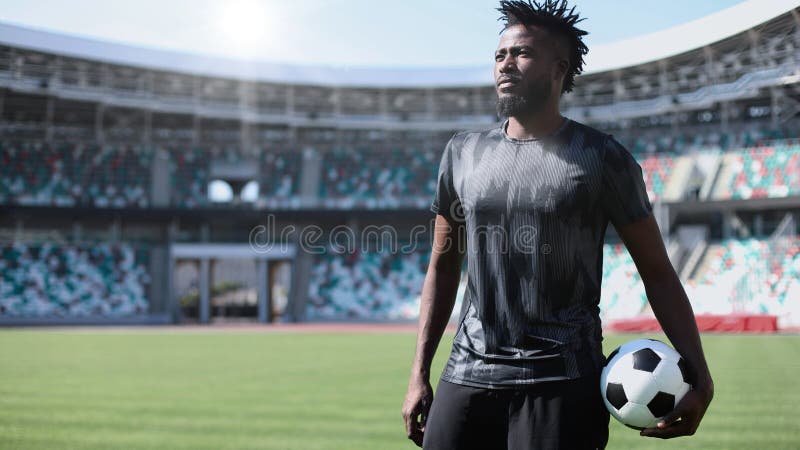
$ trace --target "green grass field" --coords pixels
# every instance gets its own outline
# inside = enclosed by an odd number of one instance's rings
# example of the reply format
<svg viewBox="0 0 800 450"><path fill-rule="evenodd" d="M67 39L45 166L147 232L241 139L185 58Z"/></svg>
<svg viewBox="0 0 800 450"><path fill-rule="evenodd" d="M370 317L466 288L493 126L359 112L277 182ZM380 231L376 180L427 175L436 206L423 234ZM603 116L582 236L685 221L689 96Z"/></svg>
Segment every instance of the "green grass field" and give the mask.
<svg viewBox="0 0 800 450"><path fill-rule="evenodd" d="M400 411L414 345L413 334L306 334L292 333L80 330L66 331L33 329L0 331L0 448L5 449L241 449L415 449L405 437ZM697 436L669 441L652 440L612 421L609 448L710 449L800 449L800 380L800 336L704 336L703 340L716 383L716 397ZM453 337L446 335L435 361L435 373L439 374ZM606 353L623 342L640 336L613 335L606 337Z"/></svg>

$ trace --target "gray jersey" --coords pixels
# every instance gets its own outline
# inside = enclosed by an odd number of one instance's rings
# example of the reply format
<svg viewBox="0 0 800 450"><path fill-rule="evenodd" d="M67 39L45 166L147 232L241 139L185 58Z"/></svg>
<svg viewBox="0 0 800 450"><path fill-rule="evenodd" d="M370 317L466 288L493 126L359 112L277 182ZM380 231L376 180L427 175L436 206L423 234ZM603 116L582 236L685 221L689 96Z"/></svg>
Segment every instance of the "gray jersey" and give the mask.
<svg viewBox="0 0 800 450"><path fill-rule="evenodd" d="M507 123L486 131L457 133L449 142L442 156L432 211L455 221L465 222L468 281L453 348L441 379L455 383L494 388L513 387L552 380L572 379L597 372L603 363L599 309L604 234L610 221L616 228L648 216L651 212L640 165L614 137L567 118L556 132L543 138L521 140L510 138L505 131Z"/></svg>

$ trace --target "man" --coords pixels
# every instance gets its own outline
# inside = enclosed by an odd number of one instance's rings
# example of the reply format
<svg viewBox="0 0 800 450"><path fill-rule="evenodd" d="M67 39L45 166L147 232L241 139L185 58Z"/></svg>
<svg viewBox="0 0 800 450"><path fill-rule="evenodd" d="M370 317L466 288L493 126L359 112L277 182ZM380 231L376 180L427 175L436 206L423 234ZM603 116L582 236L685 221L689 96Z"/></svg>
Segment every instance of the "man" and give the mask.
<svg viewBox="0 0 800 450"><path fill-rule="evenodd" d="M599 310L603 237L611 221L635 261L654 312L671 342L689 363L694 387L657 427L641 431L641 435L666 438L694 434L713 396L713 384L704 356L690 304L667 255L646 194L640 165L613 137L559 114L560 94L570 91L588 50L581 38L587 33L574 27L581 19L561 0L545 0L543 4L527 1L501 1L499 10L505 23L494 59L499 114L508 118L501 126L484 131L455 134L442 155L436 196L430 209L437 214L432 256L423 287L416 352L403 411L408 438L425 449L593 449L606 447L609 416L600 397L599 376L604 361ZM465 254L468 262L468 282L454 344L434 397L429 379L431 362L451 312Z"/></svg>

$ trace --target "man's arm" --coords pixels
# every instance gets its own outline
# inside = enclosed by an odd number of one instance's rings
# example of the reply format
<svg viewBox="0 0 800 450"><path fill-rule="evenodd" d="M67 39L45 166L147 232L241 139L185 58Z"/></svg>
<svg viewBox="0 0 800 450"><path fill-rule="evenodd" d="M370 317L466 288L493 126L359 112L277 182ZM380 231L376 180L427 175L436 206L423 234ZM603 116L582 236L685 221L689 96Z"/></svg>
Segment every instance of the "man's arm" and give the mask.
<svg viewBox="0 0 800 450"><path fill-rule="evenodd" d="M676 349L688 363L692 378L693 388L659 424L657 428L645 429L640 433L644 436L667 438L694 434L713 396L714 386L701 345L699 334L692 309L682 285L668 257L657 223L651 213L649 217L624 226L617 230L633 259L644 284L647 296L657 319L663 330Z"/></svg>
<svg viewBox="0 0 800 450"><path fill-rule="evenodd" d="M433 398L433 391L430 384L430 371L432 360L453 309L464 255L463 224L451 223L443 216L437 214L435 225L431 257L422 289L421 296L416 351L412 366L408 389L402 409L408 438L421 447L427 415Z"/></svg>

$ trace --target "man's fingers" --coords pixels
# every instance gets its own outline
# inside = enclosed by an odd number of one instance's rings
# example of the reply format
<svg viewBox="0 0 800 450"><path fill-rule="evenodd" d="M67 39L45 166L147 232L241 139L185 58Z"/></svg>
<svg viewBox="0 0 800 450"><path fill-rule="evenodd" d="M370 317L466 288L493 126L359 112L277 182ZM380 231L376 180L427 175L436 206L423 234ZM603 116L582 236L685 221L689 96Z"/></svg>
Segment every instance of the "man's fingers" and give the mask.
<svg viewBox="0 0 800 450"><path fill-rule="evenodd" d="M684 436L693 434L691 421L686 420L680 420L662 428L647 428L639 432L641 436L653 437L665 439L681 436Z"/></svg>
<svg viewBox="0 0 800 450"><path fill-rule="evenodd" d="M419 423L417 420L417 414L414 412L404 414L406 429L408 436L410 437L413 431L419 428Z"/></svg>
<svg viewBox="0 0 800 450"><path fill-rule="evenodd" d="M423 438L424 426L422 425L424 422L425 416L423 416L422 424L419 419L420 414L419 410L421 409L424 411L428 410L422 405L409 412L404 412L403 414L406 426L407 437L414 442L417 446L421 447Z"/></svg>
<svg viewBox="0 0 800 450"><path fill-rule="evenodd" d="M658 424L658 428L663 428L669 426L678 420L682 417L683 411L679 410L676 408L661 419Z"/></svg>
<svg viewBox="0 0 800 450"><path fill-rule="evenodd" d="M417 419L415 414L410 417L407 421L407 437L411 440L417 445L421 447L423 438L423 428L420 423Z"/></svg>
<svg viewBox="0 0 800 450"><path fill-rule="evenodd" d="M420 414L421 418L420 420L423 430L425 424L427 421L428 414L430 410L431 400L433 399L427 397L422 399L420 409Z"/></svg>
<svg viewBox="0 0 800 450"><path fill-rule="evenodd" d="M433 398L433 394L425 391L408 394L402 410L402 414L404 419L407 437L414 442L417 446L422 447L423 439L427 417Z"/></svg>
<svg viewBox="0 0 800 450"><path fill-rule="evenodd" d="M673 411L669 412L655 427L643 430L640 434L643 436L655 437L664 439L676 437L693 435L696 431L703 416L707 402L703 403L703 400L695 393L690 391L676 406Z"/></svg>
<svg viewBox="0 0 800 450"><path fill-rule="evenodd" d="M409 437L409 439L417 445L417 446L422 447L423 438L423 434L421 430L416 430L412 432L412 433Z"/></svg>
<svg viewBox="0 0 800 450"><path fill-rule="evenodd" d="M415 414L413 412L404 410L402 414L403 416L404 421L407 434L408 435L410 436L414 424L412 423L416 420L414 418Z"/></svg>

